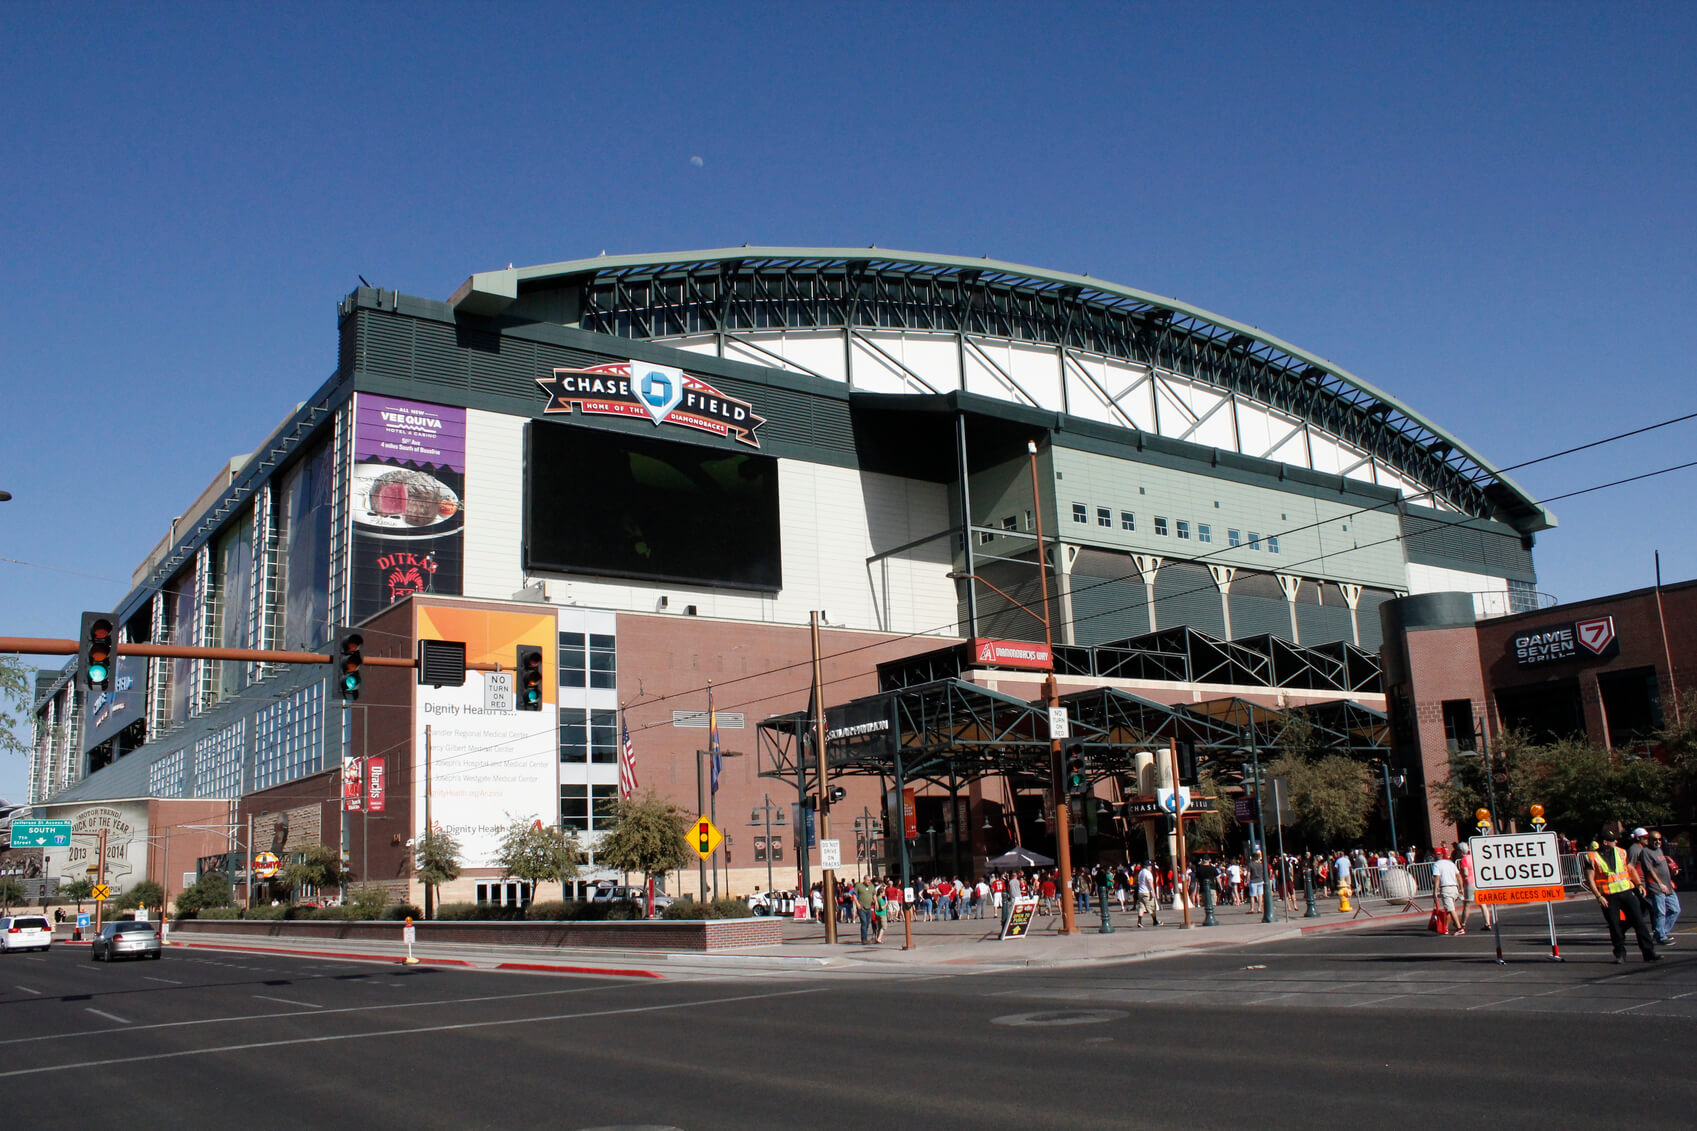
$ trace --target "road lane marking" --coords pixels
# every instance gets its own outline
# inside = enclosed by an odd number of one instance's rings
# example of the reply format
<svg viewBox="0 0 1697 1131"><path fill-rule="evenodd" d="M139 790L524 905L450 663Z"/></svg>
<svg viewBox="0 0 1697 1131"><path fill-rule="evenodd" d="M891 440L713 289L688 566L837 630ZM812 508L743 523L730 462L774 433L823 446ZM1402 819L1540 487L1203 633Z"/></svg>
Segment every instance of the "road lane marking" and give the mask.
<svg viewBox="0 0 1697 1131"><path fill-rule="evenodd" d="M147 980L175 985L182 985L182 981L167 978L148 976L142 976Z"/></svg>
<svg viewBox="0 0 1697 1131"><path fill-rule="evenodd" d="M269 1001L315 1009L323 1009L323 1006L315 1003L310 1003L257 994L252 996L258 1000Z"/></svg>
<svg viewBox="0 0 1697 1131"><path fill-rule="evenodd" d="M563 996L630 987L629 983L606 983L560 990L537 991L518 994L493 995L344 1007L321 1010L316 1016L422 1008L438 1005L474 1004L545 997ZM264 1014L247 1014L135 1025L130 1031L140 1031L287 1018L297 1018L302 1016L297 1010ZM0 1046L97 1036L109 1031L79 1031L0 1039Z"/></svg>
<svg viewBox="0 0 1697 1131"><path fill-rule="evenodd" d="M132 1025L133 1023L128 1020L113 1014L100 1010L89 1007L86 1011L124 1025Z"/></svg>
<svg viewBox="0 0 1697 1131"><path fill-rule="evenodd" d="M252 1051L312 1044L497 1028L518 1025L579 1020L660 1012L706 1006L742 1003L825 992L825 987L810 988L594 1011L444 1024L440 1025L256 1042L237 1045L222 1044L200 1048L21 1069L0 1072L0 1079L179 1058L209 1054Z"/></svg>
<svg viewBox="0 0 1697 1131"><path fill-rule="evenodd" d="M34 995L41 996L42 992L23 985L16 985L15 988Z"/></svg>

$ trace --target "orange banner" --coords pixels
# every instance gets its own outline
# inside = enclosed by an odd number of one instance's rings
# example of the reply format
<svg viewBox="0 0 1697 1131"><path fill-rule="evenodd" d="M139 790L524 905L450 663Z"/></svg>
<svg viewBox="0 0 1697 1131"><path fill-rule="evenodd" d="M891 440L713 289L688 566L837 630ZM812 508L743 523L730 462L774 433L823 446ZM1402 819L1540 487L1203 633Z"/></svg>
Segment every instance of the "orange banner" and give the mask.
<svg viewBox="0 0 1697 1131"><path fill-rule="evenodd" d="M1565 899L1565 889L1559 885L1534 887L1475 891L1475 902L1480 905L1495 904L1520 904L1540 902L1559 902Z"/></svg>

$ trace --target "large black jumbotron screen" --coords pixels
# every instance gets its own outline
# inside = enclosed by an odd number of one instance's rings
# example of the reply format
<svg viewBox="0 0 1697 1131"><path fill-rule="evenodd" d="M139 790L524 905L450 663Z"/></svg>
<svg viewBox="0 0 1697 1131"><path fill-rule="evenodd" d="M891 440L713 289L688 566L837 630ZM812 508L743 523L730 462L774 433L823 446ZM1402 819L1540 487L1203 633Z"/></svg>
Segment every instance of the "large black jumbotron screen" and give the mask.
<svg viewBox="0 0 1697 1131"><path fill-rule="evenodd" d="M525 566L528 570L580 573L769 591L782 588L777 459L533 420L528 426L525 516Z"/></svg>

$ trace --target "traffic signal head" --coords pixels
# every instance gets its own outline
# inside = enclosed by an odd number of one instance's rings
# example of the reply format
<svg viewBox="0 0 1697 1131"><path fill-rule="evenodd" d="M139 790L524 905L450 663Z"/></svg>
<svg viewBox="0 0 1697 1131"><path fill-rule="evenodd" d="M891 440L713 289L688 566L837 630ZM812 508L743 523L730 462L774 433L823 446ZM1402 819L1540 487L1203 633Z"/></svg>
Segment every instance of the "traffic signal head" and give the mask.
<svg viewBox="0 0 1697 1131"><path fill-rule="evenodd" d="M1178 785L1195 785L1198 780L1198 764L1195 746L1193 742L1181 740L1176 743Z"/></svg>
<svg viewBox="0 0 1697 1131"><path fill-rule="evenodd" d="M517 687L516 704L517 710L538 711L542 710L542 648L532 645L518 645L516 655Z"/></svg>
<svg viewBox="0 0 1697 1131"><path fill-rule="evenodd" d="M116 626L109 614L84 612L82 616L82 628L79 646L79 670L88 689L97 693L110 689L115 662Z"/></svg>
<svg viewBox="0 0 1697 1131"><path fill-rule="evenodd" d="M363 635L356 630L346 629L338 634L339 644L339 690L342 701L351 702L358 699L362 680L363 654Z"/></svg>
<svg viewBox="0 0 1697 1131"><path fill-rule="evenodd" d="M839 786L830 786L827 791L827 805L832 805L843 800L846 796L846 788Z"/></svg>
<svg viewBox="0 0 1697 1131"><path fill-rule="evenodd" d="M1081 796L1089 792L1088 765L1083 746L1078 743L1067 746L1065 753L1066 761L1066 781L1068 794Z"/></svg>

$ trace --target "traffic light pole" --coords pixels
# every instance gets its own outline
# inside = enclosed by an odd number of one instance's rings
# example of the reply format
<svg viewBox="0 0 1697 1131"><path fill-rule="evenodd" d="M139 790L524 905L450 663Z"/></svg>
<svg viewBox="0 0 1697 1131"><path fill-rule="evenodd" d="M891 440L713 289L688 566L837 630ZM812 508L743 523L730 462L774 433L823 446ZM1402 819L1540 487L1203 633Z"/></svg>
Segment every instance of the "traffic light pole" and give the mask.
<svg viewBox="0 0 1697 1131"><path fill-rule="evenodd" d="M333 664L341 662L339 656L320 653L165 644L120 642L113 645L113 651L120 655L153 658L229 660L279 664ZM79 655L79 641L63 638L0 637L0 653L16 653L38 655ZM362 661L366 666L416 669L419 665L417 657L391 657L367 656ZM507 670L500 663L467 661L466 670L494 672Z"/></svg>
<svg viewBox="0 0 1697 1131"><path fill-rule="evenodd" d="M815 795L817 808L818 838L823 858L823 844L829 837L829 800L827 794L827 760L819 632L820 612L810 611L814 701L816 708L814 746L818 760L817 791ZM838 941L835 871L822 866L822 890L826 942L833 945Z"/></svg>

